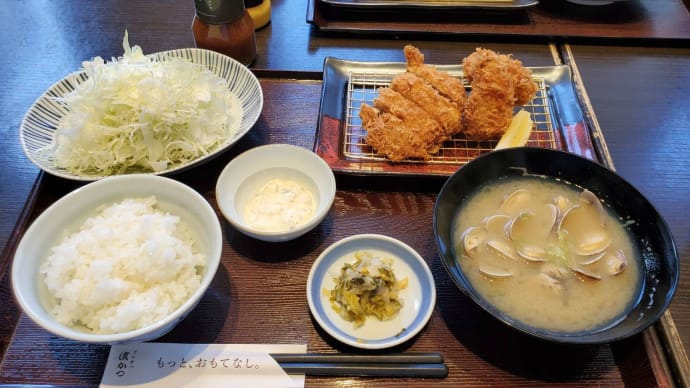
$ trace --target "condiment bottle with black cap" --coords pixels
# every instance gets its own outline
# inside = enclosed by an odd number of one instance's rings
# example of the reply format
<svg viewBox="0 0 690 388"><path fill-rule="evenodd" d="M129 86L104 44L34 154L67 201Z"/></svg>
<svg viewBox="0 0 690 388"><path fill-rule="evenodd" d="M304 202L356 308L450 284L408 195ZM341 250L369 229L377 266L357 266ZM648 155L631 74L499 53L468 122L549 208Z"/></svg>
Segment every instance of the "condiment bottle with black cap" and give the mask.
<svg viewBox="0 0 690 388"><path fill-rule="evenodd" d="M197 47L216 51L229 56L247 66L253 62L256 56L256 43L253 20L245 7L243 0L194 0L196 12L192 25L192 30Z"/></svg>

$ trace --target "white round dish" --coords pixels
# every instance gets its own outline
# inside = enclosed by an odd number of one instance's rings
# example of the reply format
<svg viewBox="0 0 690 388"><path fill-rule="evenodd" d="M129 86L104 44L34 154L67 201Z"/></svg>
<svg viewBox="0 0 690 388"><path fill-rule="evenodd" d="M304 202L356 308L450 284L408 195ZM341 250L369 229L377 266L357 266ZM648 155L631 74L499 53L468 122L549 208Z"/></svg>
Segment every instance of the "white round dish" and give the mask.
<svg viewBox="0 0 690 388"><path fill-rule="evenodd" d="M223 239L219 221L214 210L205 199L193 189L173 179L148 174L133 174L109 177L83 186L67 194L45 210L29 227L19 243L15 253L11 272L13 292L20 307L34 322L53 334L78 341L101 344L117 344L149 341L158 338L172 329L193 310L204 294L216 274L221 258ZM206 267L199 286L180 307L164 318L152 324L133 331L111 334L97 334L75 327L63 325L56 320L50 311L52 306L48 291L39 272L39 267L66 234L74 233L87 218L94 215L101 206L108 205L127 198L152 196L156 197L160 209L178 217L194 233L193 237L207 258Z"/></svg>
<svg viewBox="0 0 690 388"><path fill-rule="evenodd" d="M430 270L425 261L417 252L405 243L387 236L375 234L360 234L345 238L328 247L315 261L308 276L307 287L307 297L310 310L318 324L329 334L336 339L350 346L365 349L380 349L392 347L405 342L412 338L424 328L430 318L435 306L436 298L435 282ZM370 316L361 327L355 328L353 323L342 319L331 305L329 294L332 289L343 265L354 260L354 254L359 251L368 251L393 260L392 268L398 280L408 278L408 286L398 293L403 302L403 307L395 318L385 321L380 321Z"/></svg>
<svg viewBox="0 0 690 388"><path fill-rule="evenodd" d="M238 97L242 103L243 114L240 127L233 136L207 154L186 163L173 165L162 171L149 173L153 175L164 175L185 170L209 160L233 145L251 129L259 118L263 108L263 94L259 81L247 67L227 56L213 51L195 48L186 48L151 54L147 56L160 60L167 58L182 58L204 66L218 76L227 80L230 88ZM35 101L24 117L20 127L20 142L25 153L32 162L47 173L64 178L81 181L93 181L106 177L101 175L93 176L77 175L56 166L52 155L48 152L40 150L52 143L55 132L61 119L68 111L64 106L55 102L55 98L60 98L73 90L87 79L86 72L77 71L56 82Z"/></svg>
<svg viewBox="0 0 690 388"><path fill-rule="evenodd" d="M216 199L221 212L231 225L244 234L257 239L270 242L280 242L294 239L310 231L326 217L334 201L336 188L335 177L328 164L315 153L301 147L287 144L271 144L253 148L235 157L221 172L216 185ZM273 179L284 179L296 182L311 192L315 203L315 208L310 218L304 223L292 229L277 231L264 231L250 225L244 217L243 213L251 198L264 184Z"/></svg>

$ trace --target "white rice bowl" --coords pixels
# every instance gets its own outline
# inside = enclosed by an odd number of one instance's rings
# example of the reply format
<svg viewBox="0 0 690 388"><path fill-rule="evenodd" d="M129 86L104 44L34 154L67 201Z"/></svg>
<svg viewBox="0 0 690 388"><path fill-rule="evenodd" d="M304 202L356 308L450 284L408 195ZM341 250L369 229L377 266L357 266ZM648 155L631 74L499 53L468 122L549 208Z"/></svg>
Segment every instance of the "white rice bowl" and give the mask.
<svg viewBox="0 0 690 388"><path fill-rule="evenodd" d="M218 218L206 200L194 190L175 180L158 176L141 174L110 177L84 186L65 196L43 212L28 229L17 248L12 269L13 290L19 304L31 319L53 334L85 342L115 344L152 340L168 332L194 308L207 289L219 265L222 246L222 235Z"/></svg>

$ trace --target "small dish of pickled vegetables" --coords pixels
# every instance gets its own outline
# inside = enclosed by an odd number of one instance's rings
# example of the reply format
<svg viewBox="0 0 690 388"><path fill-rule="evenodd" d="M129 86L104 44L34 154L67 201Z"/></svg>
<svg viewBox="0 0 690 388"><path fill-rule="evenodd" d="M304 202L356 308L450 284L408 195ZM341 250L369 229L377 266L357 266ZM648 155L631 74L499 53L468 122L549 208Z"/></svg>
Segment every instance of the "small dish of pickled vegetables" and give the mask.
<svg viewBox="0 0 690 388"><path fill-rule="evenodd" d="M387 236L375 234L361 234L345 238L328 247L317 259L311 269L307 284L307 296L310 309L315 319L328 334L350 346L367 349L379 349L391 347L405 342L420 332L429 320L435 305L436 293L434 280L426 262L415 250L403 242Z"/></svg>

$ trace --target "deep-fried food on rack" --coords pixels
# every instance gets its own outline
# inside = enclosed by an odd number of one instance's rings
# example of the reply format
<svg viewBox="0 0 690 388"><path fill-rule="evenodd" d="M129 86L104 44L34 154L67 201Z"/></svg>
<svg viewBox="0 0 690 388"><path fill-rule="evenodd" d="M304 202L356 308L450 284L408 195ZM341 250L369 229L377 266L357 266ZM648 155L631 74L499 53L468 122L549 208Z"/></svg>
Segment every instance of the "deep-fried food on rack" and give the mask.
<svg viewBox="0 0 690 388"><path fill-rule="evenodd" d="M522 62L516 59L511 59L508 64L508 72L514 77L515 95L515 105L518 106L527 104L535 97L538 87L533 78L533 75L531 70L523 66Z"/></svg>
<svg viewBox="0 0 690 388"><path fill-rule="evenodd" d="M534 96L537 90L537 86L532 77L532 71L524 67L521 61L507 54L499 54L491 50L482 48L476 48L475 52L464 58L462 62L463 72L464 77L468 82L472 83L477 76L491 75L481 68L491 61L497 63L507 71L509 77L512 81L516 100L515 105L523 105L529 102Z"/></svg>
<svg viewBox="0 0 690 388"><path fill-rule="evenodd" d="M442 126L448 137L453 135L459 133L462 128L462 112L457 106L448 99L440 94L433 86L423 79L412 73L406 72L395 77L391 82L390 88L394 90L418 105Z"/></svg>
<svg viewBox="0 0 690 388"><path fill-rule="evenodd" d="M365 140L378 153L384 155L394 162L412 158L426 160L439 151L443 142L461 133L469 140L480 140L499 139L510 125L514 107L528 103L537 91L530 70L523 67L521 62L508 55L501 55L489 50L479 48L462 62L466 79L471 82L472 92L467 96L463 82L459 79L430 65L424 64L424 56L415 46L407 45L404 49L407 71L394 77L389 87L381 88L372 106L362 104L360 111L362 126L367 132Z"/></svg>
<svg viewBox="0 0 690 388"><path fill-rule="evenodd" d="M453 76L447 72L439 70L435 67L431 65L424 64L424 56L419 49L411 45L404 46L404 53L407 64L407 71L413 73L422 78L430 84L442 95L446 97L455 104L460 111L464 109L466 98L466 92L462 80Z"/></svg>
<svg viewBox="0 0 690 388"><path fill-rule="evenodd" d="M361 105L360 114L363 128L367 131L366 142L378 152L393 161L400 161L413 158L427 160L434 154L438 153L442 143L462 130L462 112L465 102L465 90L462 81L423 63L424 56L414 46L406 46L405 53L407 60L407 71L393 78L390 87L378 88L379 96L374 100L373 107L365 104Z"/></svg>
<svg viewBox="0 0 690 388"><path fill-rule="evenodd" d="M429 159L430 155L438 151L439 144L424 138L432 133L420 131L414 122L405 121L387 112L382 112L375 108L368 105L362 104L360 111L360 116L362 120L362 126L367 129L366 142L370 145L379 153L386 156L392 161L401 161L410 158Z"/></svg>
<svg viewBox="0 0 690 388"><path fill-rule="evenodd" d="M495 61L488 61L481 69L481 74L474 77L471 84L472 88L467 100L463 114L464 126L464 134L466 138L474 140L486 140L499 138L503 134L510 124L515 99L511 79L504 66Z"/></svg>
<svg viewBox="0 0 690 388"><path fill-rule="evenodd" d="M446 140L446 134L440 124L420 107L412 101L407 99L402 95L390 88L384 87L378 89L379 94L374 103L374 107L384 112L394 115L416 129L416 135L424 144L428 144L424 147L430 155L438 152L441 143Z"/></svg>
<svg viewBox="0 0 690 388"><path fill-rule="evenodd" d="M515 106L527 104L534 96L538 85L533 81L531 71L523 66L521 62L509 55L503 55L487 49L477 48L475 52L463 59L462 64L464 76L470 83L472 88L463 112L464 128L463 132L468 139L477 140L485 140L496 139L503 135L510 124Z"/></svg>

